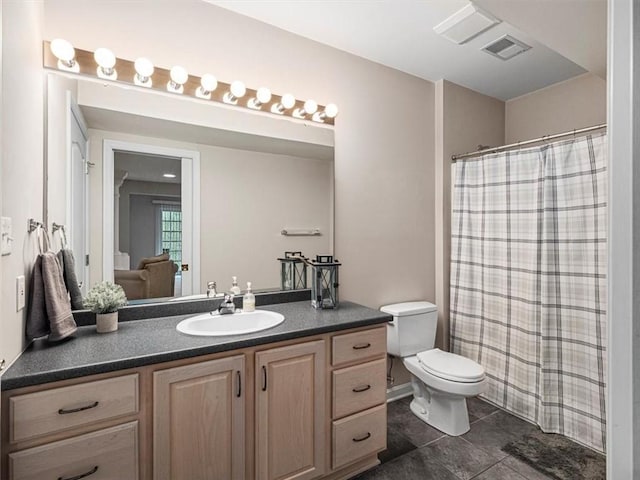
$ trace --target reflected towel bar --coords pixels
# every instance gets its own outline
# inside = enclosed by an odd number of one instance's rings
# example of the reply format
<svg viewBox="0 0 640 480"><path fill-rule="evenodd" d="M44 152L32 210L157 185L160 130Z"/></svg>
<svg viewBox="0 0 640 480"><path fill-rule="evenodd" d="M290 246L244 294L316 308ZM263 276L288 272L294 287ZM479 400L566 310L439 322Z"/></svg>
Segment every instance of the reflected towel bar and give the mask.
<svg viewBox="0 0 640 480"><path fill-rule="evenodd" d="M321 234L320 229L284 229L281 231L281 235L286 236L320 236Z"/></svg>

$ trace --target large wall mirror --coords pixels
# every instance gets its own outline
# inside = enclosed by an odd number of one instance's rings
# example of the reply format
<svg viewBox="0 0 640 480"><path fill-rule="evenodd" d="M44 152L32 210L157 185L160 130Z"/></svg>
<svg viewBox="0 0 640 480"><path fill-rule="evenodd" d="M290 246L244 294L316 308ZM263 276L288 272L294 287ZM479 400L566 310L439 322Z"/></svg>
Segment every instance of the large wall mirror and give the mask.
<svg viewBox="0 0 640 480"><path fill-rule="evenodd" d="M333 128L162 93L51 72L47 76L47 222L65 225L67 247L74 251L77 274L84 294L95 282L105 279L122 283L133 304L204 297L208 282L216 281L219 292L228 291L234 275L243 291L249 280L257 290L280 290L280 258L287 251L299 251L308 256L333 252ZM63 246L64 237L56 232L52 241L54 250ZM299 233L319 231L320 235L282 235L283 230Z"/></svg>

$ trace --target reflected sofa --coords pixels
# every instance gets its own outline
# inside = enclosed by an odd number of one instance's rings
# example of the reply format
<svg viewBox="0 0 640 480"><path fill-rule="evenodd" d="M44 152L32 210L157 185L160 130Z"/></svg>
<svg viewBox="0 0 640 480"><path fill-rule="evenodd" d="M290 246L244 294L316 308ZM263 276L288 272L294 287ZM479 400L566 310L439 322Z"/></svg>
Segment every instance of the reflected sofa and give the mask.
<svg viewBox="0 0 640 480"><path fill-rule="evenodd" d="M168 254L164 254L142 259L139 264L137 270L114 270L114 281L123 288L128 300L164 297L170 297L174 296L175 275L178 268L176 264L170 259Z"/></svg>

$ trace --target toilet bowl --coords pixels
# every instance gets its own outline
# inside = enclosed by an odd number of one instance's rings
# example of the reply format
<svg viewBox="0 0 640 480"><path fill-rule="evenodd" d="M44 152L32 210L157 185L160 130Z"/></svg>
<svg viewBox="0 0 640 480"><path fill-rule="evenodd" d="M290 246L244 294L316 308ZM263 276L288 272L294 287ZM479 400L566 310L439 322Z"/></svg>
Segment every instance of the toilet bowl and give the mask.
<svg viewBox="0 0 640 480"><path fill-rule="evenodd" d="M428 424L449 435L457 436L467 432L470 428L465 398L482 393L486 387L485 373L483 367L473 360L434 348L437 319L437 307L429 302L409 302L384 306L380 310L393 316L393 322L389 322L387 330L387 345L389 354L402 358L403 363L412 376L413 399L410 405L411 411L419 418Z"/></svg>

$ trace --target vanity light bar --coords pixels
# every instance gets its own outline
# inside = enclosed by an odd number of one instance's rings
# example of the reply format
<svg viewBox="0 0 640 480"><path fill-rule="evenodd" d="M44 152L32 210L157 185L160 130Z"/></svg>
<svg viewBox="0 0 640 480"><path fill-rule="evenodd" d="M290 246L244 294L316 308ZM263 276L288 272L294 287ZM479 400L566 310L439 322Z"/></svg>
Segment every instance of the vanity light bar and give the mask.
<svg viewBox="0 0 640 480"><path fill-rule="evenodd" d="M96 57L94 52L73 48L69 42L56 39L51 42L44 41L44 68L64 71L129 85L144 87L226 104L298 119L304 119L333 126L337 110L334 104L319 105L313 100L300 100L293 98L294 102L291 104L290 94L281 96L273 94L266 88L253 89L247 88L239 80L232 83L221 82L208 73L201 77L188 74L181 66L168 69L155 67L147 58L141 58L134 62L116 57L114 63L106 52L112 55L107 49L99 49L101 54ZM52 50L52 44L55 51L64 58L56 57ZM104 65L98 65L95 59L99 57Z"/></svg>

